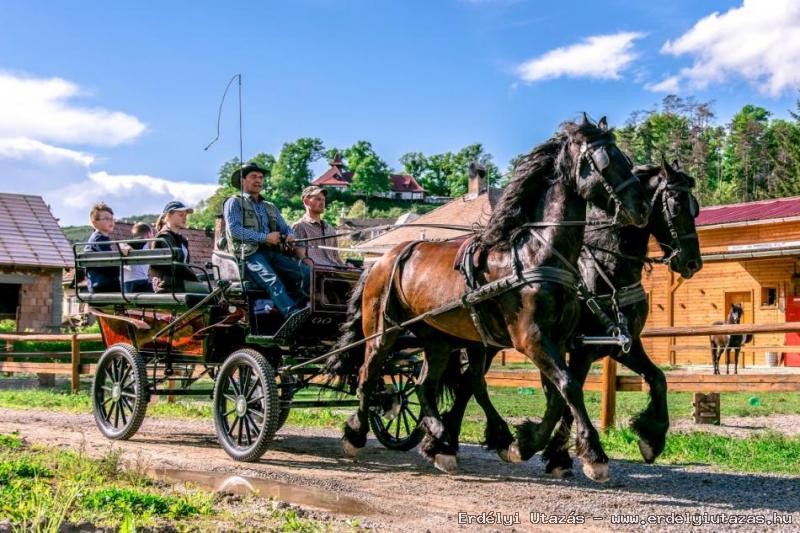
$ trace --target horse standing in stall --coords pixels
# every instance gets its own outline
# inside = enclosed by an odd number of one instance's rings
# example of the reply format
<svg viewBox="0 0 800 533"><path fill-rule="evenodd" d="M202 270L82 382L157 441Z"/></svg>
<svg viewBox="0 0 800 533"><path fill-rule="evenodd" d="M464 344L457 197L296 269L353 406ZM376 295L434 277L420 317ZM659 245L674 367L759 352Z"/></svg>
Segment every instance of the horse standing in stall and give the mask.
<svg viewBox="0 0 800 533"><path fill-rule="evenodd" d="M459 248L458 243L418 241L397 245L364 273L351 298L346 332L339 345L366 338L364 350L351 350L330 358L329 370L363 362L359 372L359 410L347 421L342 442L345 453L352 456L367 443L369 398L378 383L385 359L400 331L399 324L417 316L417 322L407 326L422 342L425 352L420 398L426 439L419 451L443 472L456 472L456 442L443 423L437 405L440 379L455 349L480 343L487 333L530 357L570 407L578 427L578 452L590 479L608 481L608 461L584 405L582 387L566 368L564 353L579 316L576 266L584 235L587 201L603 207L622 223L645 226L651 206L632 170L631 162L617 147L604 119L592 125L584 115L583 123L565 123L558 134L523 157L486 227L479 236L480 266L475 274L485 297L480 305L490 309L483 325L473 321L464 277L452 267ZM523 447L544 447L560 414L560 410L549 425L543 423L534 436L535 443L519 443ZM507 455L510 442L504 442L499 453Z"/></svg>
<svg viewBox="0 0 800 533"><path fill-rule="evenodd" d="M652 198L653 209L646 227L588 226L579 265L589 298L583 301L577 333L584 336L608 336L613 328L624 327L631 340L630 347L575 344L570 350L569 369L580 383L584 383L592 362L607 354L644 377L650 388L650 404L632 422L633 430L640 436L639 448L646 462L651 463L663 450L669 422L666 398L666 382L663 372L650 360L641 343L640 336L648 315L649 307L641 282L642 269L647 262L648 242L651 235L658 241L664 254L663 260L672 270L688 279L703 267L695 225L695 220L700 208L691 192L695 179L664 162L660 165L637 167L634 172L641 182L646 194ZM487 411L485 381L474 380L472 390L460 383L463 379L453 379L455 362L451 362L451 369L447 374L442 386L452 388L454 393L453 407L445 414L451 433L458 434L466 405L473 392L479 404ZM560 424L543 455L547 472L557 477L565 477L571 474L572 460L569 455L568 444L572 422L571 411L564 411ZM551 418L552 387L543 379L549 407L544 419ZM601 221L606 214L594 207L589 214L589 222ZM529 459L537 449L520 449L520 459ZM519 427L522 433L536 428L527 421ZM469 352L470 360L481 355L473 347ZM475 372L475 365L470 365L467 375ZM488 371L491 359L480 372ZM489 402L489 412L494 409Z"/></svg>
<svg viewBox="0 0 800 533"><path fill-rule="evenodd" d="M713 374L720 375L719 361L724 350L726 359L726 374L729 374L730 358L730 353L732 349L734 353L734 374L738 374L738 361L739 355L742 345L752 340L752 335L710 335L711 353L713 370ZM728 315L724 321L716 321L711 325L739 324L744 312L741 304L733 303Z"/></svg>

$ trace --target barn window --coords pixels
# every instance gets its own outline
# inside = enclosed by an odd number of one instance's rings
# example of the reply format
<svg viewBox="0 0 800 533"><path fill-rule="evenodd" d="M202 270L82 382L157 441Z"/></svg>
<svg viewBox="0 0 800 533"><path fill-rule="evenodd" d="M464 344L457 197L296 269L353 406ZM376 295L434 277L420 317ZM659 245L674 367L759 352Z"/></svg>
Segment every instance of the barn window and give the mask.
<svg viewBox="0 0 800 533"><path fill-rule="evenodd" d="M761 287L761 307L773 307L777 306L778 295L777 291L777 287Z"/></svg>

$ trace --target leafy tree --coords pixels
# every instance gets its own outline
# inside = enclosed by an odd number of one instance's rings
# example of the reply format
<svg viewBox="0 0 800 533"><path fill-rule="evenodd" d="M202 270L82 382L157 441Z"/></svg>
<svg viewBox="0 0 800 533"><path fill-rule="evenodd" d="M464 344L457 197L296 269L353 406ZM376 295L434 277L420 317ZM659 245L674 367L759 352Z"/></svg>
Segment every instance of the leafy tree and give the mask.
<svg viewBox="0 0 800 533"><path fill-rule="evenodd" d="M284 144L280 154L272 169L272 175L270 182L269 197L277 203L285 203L287 199L298 197L301 192L309 183L312 179L313 175L309 165L323 156L324 148L323 142L317 138L306 137L298 139L294 142Z"/></svg>
<svg viewBox="0 0 800 533"><path fill-rule="evenodd" d="M739 201L748 201L761 197L760 189L765 188L768 165L766 134L770 112L763 108L747 104L732 119L724 148L723 171L723 180L732 184L737 192Z"/></svg>
<svg viewBox="0 0 800 533"><path fill-rule="evenodd" d="M375 152L369 141L362 140L357 142L345 151L345 156L349 170L353 172L353 179L350 187L353 191L369 195L390 190L391 185L389 177L391 172L388 166Z"/></svg>
<svg viewBox="0 0 800 533"><path fill-rule="evenodd" d="M480 142L467 146L455 153L447 152L432 155L427 157L418 151L405 154L400 160L404 167L405 171L415 176L428 194L439 196L459 196L466 193L468 184L468 168L470 163L477 161L485 165L487 169L487 180L489 185L496 186L500 184L502 180L499 170L492 160L492 155L486 152Z"/></svg>
<svg viewBox="0 0 800 533"><path fill-rule="evenodd" d="M350 209L347 213L347 218L354 219L360 219L367 218L367 214L368 212L366 203L361 198L352 205Z"/></svg>

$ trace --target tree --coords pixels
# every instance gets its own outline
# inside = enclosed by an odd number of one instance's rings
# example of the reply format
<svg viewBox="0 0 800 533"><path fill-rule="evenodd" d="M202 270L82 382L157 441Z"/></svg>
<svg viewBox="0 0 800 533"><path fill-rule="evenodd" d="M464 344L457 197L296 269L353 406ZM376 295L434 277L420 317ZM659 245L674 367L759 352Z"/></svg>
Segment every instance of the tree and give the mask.
<svg viewBox="0 0 800 533"><path fill-rule="evenodd" d="M762 196L762 189L766 189L765 185L768 172L768 164L766 134L770 112L763 108L747 104L734 116L729 127L729 134L725 143L723 159L723 180L731 184L738 193L738 201L750 201Z"/></svg>
<svg viewBox="0 0 800 533"><path fill-rule="evenodd" d="M309 183L313 176L309 165L322 157L324 149L323 143L319 138L299 138L294 142L284 144L280 154L272 169L272 174L269 184L269 196L275 203L285 203L288 198L299 197L301 192Z"/></svg>
<svg viewBox="0 0 800 533"><path fill-rule="evenodd" d="M468 170L469 164L476 161L481 163L487 168L487 181L490 186L498 186L503 179L497 167L492 160L492 155L486 152L480 142L467 146L455 153L447 152L432 155L428 157L419 152L410 152L401 157L400 161L404 166L405 171L416 177L420 184L428 194L438 196L460 196L467 192L468 180Z"/></svg>
<svg viewBox="0 0 800 533"><path fill-rule="evenodd" d="M345 151L345 156L349 170L354 173L350 188L354 191L368 195L391 190L391 185L389 177L391 173L390 168L375 152L369 141L361 140Z"/></svg>

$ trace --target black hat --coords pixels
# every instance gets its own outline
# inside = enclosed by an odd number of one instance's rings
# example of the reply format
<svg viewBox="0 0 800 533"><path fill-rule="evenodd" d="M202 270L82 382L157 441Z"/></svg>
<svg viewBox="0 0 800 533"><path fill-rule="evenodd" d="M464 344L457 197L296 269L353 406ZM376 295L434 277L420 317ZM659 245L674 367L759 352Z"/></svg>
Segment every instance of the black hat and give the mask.
<svg viewBox="0 0 800 533"><path fill-rule="evenodd" d="M258 172L262 173L265 177L269 175L269 170L260 167L257 163L253 162L249 162L237 170L232 173L230 182L233 187L237 188L241 188L241 177L244 176L246 177L250 172Z"/></svg>

